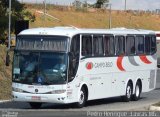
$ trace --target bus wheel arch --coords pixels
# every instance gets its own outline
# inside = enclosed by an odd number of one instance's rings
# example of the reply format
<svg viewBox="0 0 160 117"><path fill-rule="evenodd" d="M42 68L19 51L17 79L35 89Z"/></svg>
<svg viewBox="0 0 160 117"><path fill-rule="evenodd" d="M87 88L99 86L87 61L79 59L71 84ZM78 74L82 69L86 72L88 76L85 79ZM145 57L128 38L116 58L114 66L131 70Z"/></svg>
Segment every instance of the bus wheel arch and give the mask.
<svg viewBox="0 0 160 117"><path fill-rule="evenodd" d="M141 79L138 79L135 86L135 90L132 98L135 102L136 101L140 99L140 97L142 90L142 83Z"/></svg>
<svg viewBox="0 0 160 117"><path fill-rule="evenodd" d="M78 94L78 102L76 103L75 104L76 107L80 108L84 107L88 99L88 88L86 84L83 84L80 89L79 93Z"/></svg>
<svg viewBox="0 0 160 117"><path fill-rule="evenodd" d="M133 93L133 83L131 79L129 80L128 81L126 87L125 95L123 96L122 97L123 101L128 102L130 101Z"/></svg>
<svg viewBox="0 0 160 117"><path fill-rule="evenodd" d="M86 92L86 98L87 96L86 100L87 102L88 98L88 93L89 95L88 90L88 88L86 84L84 84L83 83L82 88L83 86Z"/></svg>

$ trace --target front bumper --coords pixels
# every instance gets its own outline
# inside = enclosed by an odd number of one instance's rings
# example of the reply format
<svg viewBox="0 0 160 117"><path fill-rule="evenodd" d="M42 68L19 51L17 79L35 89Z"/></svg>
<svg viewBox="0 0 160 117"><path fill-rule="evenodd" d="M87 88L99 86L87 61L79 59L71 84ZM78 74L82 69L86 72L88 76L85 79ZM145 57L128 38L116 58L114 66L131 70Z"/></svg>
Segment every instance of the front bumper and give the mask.
<svg viewBox="0 0 160 117"><path fill-rule="evenodd" d="M39 94L25 93L16 92L12 91L13 99L13 101L17 101L28 102L43 102L56 103L63 104L68 103L67 98L67 97L66 93L58 94Z"/></svg>

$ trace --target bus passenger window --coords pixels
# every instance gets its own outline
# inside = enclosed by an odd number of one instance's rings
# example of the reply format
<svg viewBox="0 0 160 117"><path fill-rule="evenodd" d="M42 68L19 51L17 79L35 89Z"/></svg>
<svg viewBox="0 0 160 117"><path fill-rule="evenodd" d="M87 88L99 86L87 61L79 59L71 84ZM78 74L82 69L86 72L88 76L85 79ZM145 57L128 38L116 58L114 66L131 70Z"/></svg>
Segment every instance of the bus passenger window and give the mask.
<svg viewBox="0 0 160 117"><path fill-rule="evenodd" d="M79 58L80 48L80 35L77 35L72 38L72 39L70 51L73 55L74 59L75 57L78 58Z"/></svg>
<svg viewBox="0 0 160 117"><path fill-rule="evenodd" d="M137 41L136 48L136 54L144 54L144 36L136 36L136 43Z"/></svg>
<svg viewBox="0 0 160 117"><path fill-rule="evenodd" d="M105 55L107 56L114 55L115 51L114 46L114 37L112 36L105 36L104 39L104 45Z"/></svg>
<svg viewBox="0 0 160 117"><path fill-rule="evenodd" d="M94 36L93 39L93 44L94 56L98 56L103 55L104 50L103 49L103 36Z"/></svg>
<svg viewBox="0 0 160 117"><path fill-rule="evenodd" d="M150 53L151 47L150 49L151 45L151 36L145 36L145 52L146 54L150 54Z"/></svg>
<svg viewBox="0 0 160 117"><path fill-rule="evenodd" d="M127 36L126 41L126 51L127 55L131 55L135 54L135 40L134 36Z"/></svg>
<svg viewBox="0 0 160 117"><path fill-rule="evenodd" d="M87 36L82 36L82 56L91 56L92 54L92 36L90 35L85 35Z"/></svg>
<svg viewBox="0 0 160 117"><path fill-rule="evenodd" d="M116 36L115 39L115 45L116 55L124 55L125 53L124 54L125 50L125 37L123 36Z"/></svg>
<svg viewBox="0 0 160 117"><path fill-rule="evenodd" d="M156 51L156 36L151 36L151 54L154 54Z"/></svg>

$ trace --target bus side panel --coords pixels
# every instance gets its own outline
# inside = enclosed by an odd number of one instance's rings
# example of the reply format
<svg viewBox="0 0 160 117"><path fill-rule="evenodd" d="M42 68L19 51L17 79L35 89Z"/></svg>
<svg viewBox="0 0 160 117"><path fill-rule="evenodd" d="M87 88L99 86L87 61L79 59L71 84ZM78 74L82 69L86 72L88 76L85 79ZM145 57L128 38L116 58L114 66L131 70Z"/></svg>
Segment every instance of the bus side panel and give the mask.
<svg viewBox="0 0 160 117"><path fill-rule="evenodd" d="M77 73L77 83L81 83L83 82L87 85L88 89L88 100L98 99L103 98L125 95L126 91L126 87L129 80L131 80L133 84L133 91L134 93L136 83L138 79L140 79L142 83L142 92L147 92L154 89L155 85L156 69L156 60L151 56L130 56L125 56L123 57L104 57L88 58L81 60L80 61L79 67Z"/></svg>
<svg viewBox="0 0 160 117"><path fill-rule="evenodd" d="M89 94L89 98L90 100L94 99L98 99L103 98L110 97L112 96L111 87L111 82L112 74L110 73L106 74L99 74L91 75L90 81L88 82L89 92L90 90Z"/></svg>
<svg viewBox="0 0 160 117"><path fill-rule="evenodd" d="M77 74L79 78L79 79L87 84L88 88L88 92L89 92L88 96L88 100L98 99L103 98L110 97L112 96L111 87L111 83L112 73L110 69L110 67L107 67L108 62L112 63L114 59L103 57L104 58L100 58L96 57L98 58L89 58L81 60L79 66Z"/></svg>
<svg viewBox="0 0 160 117"><path fill-rule="evenodd" d="M157 69L156 65L157 61L154 57L150 55L146 56L142 55L143 56L134 56L124 57L122 63L124 69L126 69L122 72L126 73L127 78L132 80L133 84L134 84L133 89L134 90L136 83L137 79L141 79L142 85L142 92L147 92L154 89L155 85L156 69Z"/></svg>

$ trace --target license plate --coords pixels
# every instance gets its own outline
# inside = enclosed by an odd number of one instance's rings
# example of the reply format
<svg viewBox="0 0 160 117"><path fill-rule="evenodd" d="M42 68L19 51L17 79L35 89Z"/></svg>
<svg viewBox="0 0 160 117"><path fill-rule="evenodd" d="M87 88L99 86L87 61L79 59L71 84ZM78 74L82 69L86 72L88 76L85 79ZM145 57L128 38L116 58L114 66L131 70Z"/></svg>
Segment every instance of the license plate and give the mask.
<svg viewBox="0 0 160 117"><path fill-rule="evenodd" d="M39 96L32 96L31 99L34 100L41 100L41 97Z"/></svg>

